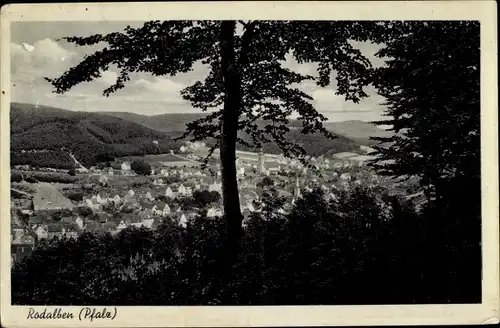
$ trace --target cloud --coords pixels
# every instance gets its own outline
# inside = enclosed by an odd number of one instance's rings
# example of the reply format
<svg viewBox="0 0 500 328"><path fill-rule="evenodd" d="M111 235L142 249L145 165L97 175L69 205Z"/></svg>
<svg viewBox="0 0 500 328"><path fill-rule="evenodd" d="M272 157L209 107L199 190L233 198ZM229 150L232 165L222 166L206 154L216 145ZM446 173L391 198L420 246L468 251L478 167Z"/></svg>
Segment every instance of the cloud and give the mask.
<svg viewBox="0 0 500 328"><path fill-rule="evenodd" d="M70 67L76 59L76 53L70 50L65 49L55 41L50 39L43 39L31 44L23 44L11 43L11 82L20 86L24 86L27 88L36 88L46 83L43 79L46 76L51 76L61 74Z"/></svg>
<svg viewBox="0 0 500 328"><path fill-rule="evenodd" d="M285 61L282 62L283 66L293 71L294 72L304 75L308 75L315 76L315 78L318 74L317 75L318 64L316 63L299 63L296 61L294 56L290 53L288 53L285 57Z"/></svg>
<svg viewBox="0 0 500 328"><path fill-rule="evenodd" d="M127 111L148 115L166 113L195 112L199 111L191 107L190 103L182 99L180 92L195 81L204 79L209 68L197 62L192 70L174 77L155 77L145 73L134 73L124 88L119 90L108 97L102 95L103 90L115 83L119 73L116 67L112 67L107 71L103 72L101 77L91 82L79 84L63 95L54 94L52 86L42 78L47 77L57 77L79 62L85 54L91 53L99 48L93 47L77 47L64 41L58 42L51 38L45 38L38 40L25 40L16 39L11 45L11 100L15 101L41 104L73 110L94 111ZM357 104L345 101L344 97L335 95L336 81L332 77L332 85L326 88L318 87L314 81L305 81L299 87L314 98L313 103L319 112L334 120L355 119L372 120L377 119L382 110L379 104L381 100L373 90L367 90L371 96ZM304 75L317 75L317 64L309 63L298 64L289 54L284 62L284 66ZM371 59L376 50L376 45L356 44Z"/></svg>
<svg viewBox="0 0 500 328"><path fill-rule="evenodd" d="M103 85L109 86L114 85L116 82L118 77L118 73L114 71L109 70L101 73L101 77L95 81L105 84Z"/></svg>
<svg viewBox="0 0 500 328"><path fill-rule="evenodd" d="M351 40L348 42L355 48L361 51L364 56L371 62L374 67L379 67L385 65L385 60L377 57L375 55L383 46L383 45L370 42L362 42Z"/></svg>
<svg viewBox="0 0 500 328"><path fill-rule="evenodd" d="M165 78L156 78L152 81L144 79L140 79L135 82L135 86L140 90L147 91L159 92L172 93L177 93L181 91L185 87L183 84L174 82L172 80Z"/></svg>
<svg viewBox="0 0 500 328"><path fill-rule="evenodd" d="M186 85L182 83L176 82L171 79L163 77L157 77L153 78L149 77L145 77L130 81L132 82L123 89L123 92L117 93L117 96L122 95L127 99L133 101L160 102L174 104L189 104L180 96L180 91L184 89Z"/></svg>
<svg viewBox="0 0 500 328"><path fill-rule="evenodd" d="M56 70L56 72L69 68L76 52L71 51L64 48L54 40L48 39L44 39L38 41L31 45L26 43L22 45L15 43L11 44L11 65L13 69L21 68L28 65L31 68L36 68L43 71Z"/></svg>

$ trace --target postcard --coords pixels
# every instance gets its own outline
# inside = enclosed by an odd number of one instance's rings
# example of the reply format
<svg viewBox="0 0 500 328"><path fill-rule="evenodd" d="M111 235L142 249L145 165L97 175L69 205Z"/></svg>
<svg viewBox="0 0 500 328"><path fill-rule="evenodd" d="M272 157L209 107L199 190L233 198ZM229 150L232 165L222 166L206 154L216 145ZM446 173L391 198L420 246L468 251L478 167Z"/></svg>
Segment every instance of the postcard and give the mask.
<svg viewBox="0 0 500 328"><path fill-rule="evenodd" d="M498 104L496 4L492 1L363 1L221 2L16 4L3 6L1 12L1 258L1 324L6 327L213 327L497 324L499 320Z"/></svg>

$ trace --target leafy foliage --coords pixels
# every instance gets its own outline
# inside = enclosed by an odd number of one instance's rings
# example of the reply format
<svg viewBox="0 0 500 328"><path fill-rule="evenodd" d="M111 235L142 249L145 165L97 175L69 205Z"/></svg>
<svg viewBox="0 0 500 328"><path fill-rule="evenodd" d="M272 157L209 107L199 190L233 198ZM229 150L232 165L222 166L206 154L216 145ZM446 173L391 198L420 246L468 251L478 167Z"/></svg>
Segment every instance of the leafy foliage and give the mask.
<svg viewBox="0 0 500 328"><path fill-rule="evenodd" d="M11 171L10 175L11 183L14 182L21 182L23 180L23 176L22 172L16 171Z"/></svg>
<svg viewBox="0 0 500 328"><path fill-rule="evenodd" d="M263 188L264 187L269 187L274 185L274 181L269 177L265 176L261 181L257 183L257 187Z"/></svg>
<svg viewBox="0 0 500 328"><path fill-rule="evenodd" d="M67 152L62 151L58 150L48 150L41 152L34 152L33 149L28 149L32 151L25 152L21 152L17 146L13 149L11 144L11 149L10 158L11 166L22 165L28 165L32 167L46 167L58 169L71 169L74 164ZM15 145L18 141L14 141ZM17 136L13 137L17 139Z"/></svg>
<svg viewBox="0 0 500 328"><path fill-rule="evenodd" d="M25 181L30 183L43 182L70 183L74 183L78 180L75 176L71 176L67 174L62 173L42 172L25 172L24 177ZM15 170L11 170L12 172L16 172Z"/></svg>
<svg viewBox="0 0 500 328"><path fill-rule="evenodd" d="M151 175L152 170L151 166L147 163L146 162L137 160L138 161L133 161L131 164L131 170L136 173L140 175Z"/></svg>
<svg viewBox="0 0 500 328"><path fill-rule="evenodd" d="M68 193L67 198L73 201L79 202L83 201L84 196L83 192L76 191Z"/></svg>
<svg viewBox="0 0 500 328"><path fill-rule="evenodd" d="M467 175L475 178L479 177L480 123L480 100L479 95L480 63L479 22L436 22L419 23L415 22L390 22L391 27L388 33L382 33L374 39L387 45L377 54L381 57L387 57L386 66L375 70L373 76L380 95L386 98L387 114L392 118L377 123L392 125L392 130L397 134L388 138L376 138L379 142L390 143L390 147L377 147L381 159L373 164L384 173L394 175L419 176L427 187L434 189L440 181L445 181L454 177ZM385 161L392 160L392 164Z"/></svg>
<svg viewBox="0 0 500 328"><path fill-rule="evenodd" d="M220 194L216 191L212 191L210 192L206 190L197 190L195 191L194 191L192 196L194 201L197 205L198 208L203 208L213 203L216 203L220 201Z"/></svg>
<svg viewBox="0 0 500 328"><path fill-rule="evenodd" d="M47 304L98 305L262 305L363 304L459 303L480 301L480 283L461 284L458 276L467 272L470 268L456 268L434 262L436 248L429 248L425 225L431 220L414 212L413 208L393 198L384 202L370 189L361 188L339 195L338 201L327 200L320 190L305 194L288 215L254 215L247 221L241 243L241 252L233 265L228 283L223 285L219 269L226 232L221 218L208 218L203 215L189 221L185 229L168 219L155 230L128 228L117 235L84 233L76 240L70 239L43 241L32 253L12 267L12 304L37 305ZM450 290L456 290L450 299Z"/></svg>
<svg viewBox="0 0 500 328"><path fill-rule="evenodd" d="M463 272L454 277L465 285L481 281L481 185L480 166L480 23L475 21L433 21L428 22L387 22L380 25L380 30L374 30L372 38L385 44L378 56L387 58L387 65L373 71L373 80L380 94L386 98L387 114L392 118L378 123L392 125L395 135L389 138L376 138L385 147L377 147L379 159L372 165L382 173L402 177L418 176L431 205L425 213L429 220L427 246L436 250L430 262L436 267L446 267L453 272ZM467 272L459 268L470 267Z"/></svg>

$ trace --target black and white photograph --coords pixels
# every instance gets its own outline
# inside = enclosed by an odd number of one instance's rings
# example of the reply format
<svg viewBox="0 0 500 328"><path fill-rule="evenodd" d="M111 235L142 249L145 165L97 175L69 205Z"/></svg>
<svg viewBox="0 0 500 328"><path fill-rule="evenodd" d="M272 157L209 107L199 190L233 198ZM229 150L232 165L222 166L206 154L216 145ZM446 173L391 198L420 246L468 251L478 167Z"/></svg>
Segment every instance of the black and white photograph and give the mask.
<svg viewBox="0 0 500 328"><path fill-rule="evenodd" d="M471 19L338 20L284 19L186 19L68 20L61 15L59 20L10 21L9 56L8 86L7 105L10 139L8 164L10 197L2 224L10 219L10 260L1 272L10 276L10 305L41 309L29 313L40 317L45 306L105 307L138 306L333 306L482 304L484 297L484 174L482 138L482 65L482 21ZM487 192L498 192L497 180Z"/></svg>

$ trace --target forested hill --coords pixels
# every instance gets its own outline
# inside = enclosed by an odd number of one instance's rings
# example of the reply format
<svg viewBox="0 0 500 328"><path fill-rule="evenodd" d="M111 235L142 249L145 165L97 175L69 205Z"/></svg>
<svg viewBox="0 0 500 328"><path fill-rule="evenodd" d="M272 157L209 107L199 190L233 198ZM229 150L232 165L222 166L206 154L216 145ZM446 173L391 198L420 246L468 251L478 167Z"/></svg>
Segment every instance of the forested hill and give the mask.
<svg viewBox="0 0 500 328"><path fill-rule="evenodd" d="M127 120L98 113L78 112L39 105L12 103L10 115L11 135L11 165L25 164L65 168L69 168L72 164L64 154L68 152L62 149L69 149L81 163L88 166L95 164L98 156L107 153L115 156L138 155L148 153L166 152L180 146L180 142L174 142L171 137L161 132Z"/></svg>
<svg viewBox="0 0 500 328"><path fill-rule="evenodd" d="M171 133L174 132L182 132L186 130L186 124L200 118L207 116L207 113L176 113L156 115L149 116L126 112L100 112L103 114L108 116L121 118L129 121L134 122L159 131Z"/></svg>
<svg viewBox="0 0 500 328"><path fill-rule="evenodd" d="M368 139L364 140L351 138L350 136L340 134L333 130L330 131L337 137L334 140L328 139L321 133L309 134L305 135L300 133L299 129L293 129L301 126L301 122L292 119L290 123L291 130L287 136L287 140L293 140L300 145L312 156L317 156L326 154L327 152L332 153L348 151L357 151L360 144L366 144ZM156 130L167 133L173 136L181 135L186 129L186 125L193 121L206 116L206 113L175 113L150 116L136 114L124 112L101 112L102 114L121 118L135 122ZM276 143L272 142L263 145L263 149L266 153L279 154L281 151ZM241 144L237 144L237 150L249 151L256 150L247 147ZM239 137L247 142L251 142L251 138L244 133L240 132ZM263 126L267 124L264 120L256 120L258 125ZM360 122L364 125L369 123ZM209 146L212 143L208 142Z"/></svg>
<svg viewBox="0 0 500 328"><path fill-rule="evenodd" d="M70 150L83 165L88 166L96 164L101 154L108 154L119 157L168 152L172 149L178 149L182 142L172 140L186 130L186 124L207 114L167 114L155 116L149 116L127 113L79 112L39 105L16 103L12 103L10 116L11 130L11 165L21 165L26 164L34 166L60 168L69 168L74 165L66 150ZM309 135L301 134L298 129L292 129L287 138L303 146L310 155L317 156L329 153L348 151L357 151L361 142L338 134L336 139L330 140L320 133ZM281 152L276 144L270 143L263 146L265 152L277 154ZM238 150L253 150L242 145L238 145ZM290 126L297 126L297 122L293 121ZM242 139L250 139L241 134Z"/></svg>
<svg viewBox="0 0 500 328"><path fill-rule="evenodd" d="M180 133L186 130L186 124L195 120L206 116L206 113L178 113L155 115L150 116L124 112L101 112L105 115L122 118L130 121L135 122L156 130L169 133L176 132ZM338 122L324 122L325 128L329 131L340 137L344 137L362 145L371 145L370 137L388 137L392 135L392 132L384 130L369 122L353 120ZM302 122L295 120L291 120L290 127L300 127Z"/></svg>

